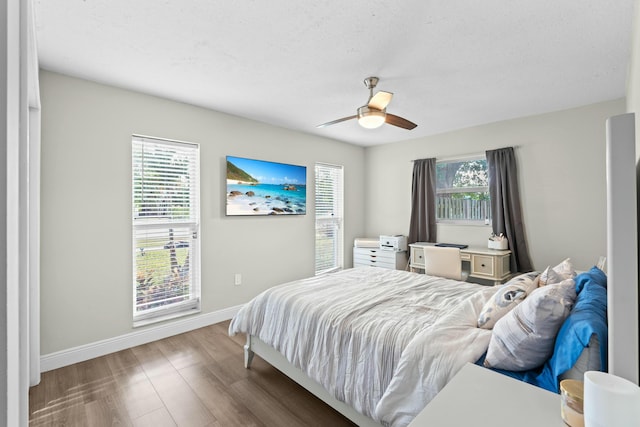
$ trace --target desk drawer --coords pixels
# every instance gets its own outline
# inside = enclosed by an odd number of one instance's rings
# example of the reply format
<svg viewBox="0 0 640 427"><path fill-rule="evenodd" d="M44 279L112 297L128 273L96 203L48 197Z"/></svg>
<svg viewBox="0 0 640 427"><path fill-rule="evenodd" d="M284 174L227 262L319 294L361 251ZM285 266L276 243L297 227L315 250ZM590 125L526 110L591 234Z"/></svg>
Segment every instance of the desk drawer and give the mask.
<svg viewBox="0 0 640 427"><path fill-rule="evenodd" d="M423 248L419 247L412 246L411 249L411 263L412 267L419 268L424 268L425 265L424 252Z"/></svg>
<svg viewBox="0 0 640 427"><path fill-rule="evenodd" d="M490 256L480 255L475 255L471 254L471 270L470 274L481 276L494 277L495 273L495 261L494 257Z"/></svg>

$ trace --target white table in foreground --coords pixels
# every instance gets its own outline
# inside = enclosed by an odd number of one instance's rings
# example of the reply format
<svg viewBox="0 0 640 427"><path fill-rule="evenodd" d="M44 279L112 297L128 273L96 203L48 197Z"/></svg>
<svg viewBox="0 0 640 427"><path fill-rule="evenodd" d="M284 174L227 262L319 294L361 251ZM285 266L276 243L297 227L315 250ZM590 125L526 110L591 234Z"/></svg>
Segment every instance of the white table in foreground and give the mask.
<svg viewBox="0 0 640 427"><path fill-rule="evenodd" d="M467 364L460 371L408 426L411 427L458 427L463 426L486 427L566 427L561 417L559 395L473 364Z"/></svg>

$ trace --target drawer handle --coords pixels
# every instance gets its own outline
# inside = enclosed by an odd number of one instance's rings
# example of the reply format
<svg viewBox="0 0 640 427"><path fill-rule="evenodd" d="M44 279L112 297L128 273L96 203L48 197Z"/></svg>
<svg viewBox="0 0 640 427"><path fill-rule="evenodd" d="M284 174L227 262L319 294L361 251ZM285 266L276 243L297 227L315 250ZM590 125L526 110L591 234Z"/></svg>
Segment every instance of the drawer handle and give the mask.
<svg viewBox="0 0 640 427"><path fill-rule="evenodd" d="M485 264L481 264L482 267L485 267Z"/></svg>

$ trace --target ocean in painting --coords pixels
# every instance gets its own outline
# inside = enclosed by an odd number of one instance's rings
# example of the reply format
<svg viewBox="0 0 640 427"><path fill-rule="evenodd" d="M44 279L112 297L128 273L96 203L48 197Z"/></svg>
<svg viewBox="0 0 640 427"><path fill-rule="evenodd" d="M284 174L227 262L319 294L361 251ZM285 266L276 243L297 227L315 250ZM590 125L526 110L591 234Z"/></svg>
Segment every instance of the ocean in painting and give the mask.
<svg viewBox="0 0 640 427"><path fill-rule="evenodd" d="M227 215L258 215L281 214L306 214L306 185L282 184L234 184L227 182Z"/></svg>
<svg viewBox="0 0 640 427"><path fill-rule="evenodd" d="M226 215L276 215L280 214L297 215L306 215L306 167L302 166L251 159L227 156L227 194Z"/></svg>

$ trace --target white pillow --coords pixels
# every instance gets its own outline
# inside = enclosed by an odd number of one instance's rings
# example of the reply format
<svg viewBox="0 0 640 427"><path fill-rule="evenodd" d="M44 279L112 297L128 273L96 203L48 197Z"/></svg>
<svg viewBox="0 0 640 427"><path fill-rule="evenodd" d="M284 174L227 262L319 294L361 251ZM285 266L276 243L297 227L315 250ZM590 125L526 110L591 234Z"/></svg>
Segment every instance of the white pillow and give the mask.
<svg viewBox="0 0 640 427"><path fill-rule="evenodd" d="M544 286L548 284L553 284L560 283L564 278L549 266L541 273L538 285L540 286Z"/></svg>
<svg viewBox="0 0 640 427"><path fill-rule="evenodd" d="M544 286L550 284L559 283L564 280L576 277L576 272L570 259L571 258L567 258L553 268L547 267L540 276L539 286Z"/></svg>
<svg viewBox="0 0 640 427"><path fill-rule="evenodd" d="M497 322L493 330L484 365L490 367L515 371L521 371L530 369L540 366L552 355L556 336L560 327L570 312L576 297L575 284L574 279L566 279L560 283L547 285L534 290L525 300Z"/></svg>
<svg viewBox="0 0 640 427"><path fill-rule="evenodd" d="M485 303L479 315L477 324L479 328L488 329L492 329L497 321L505 315L524 299L537 285L536 278L538 274L537 272L521 274L512 279L505 284L500 286L500 289L496 292L492 298Z"/></svg>

